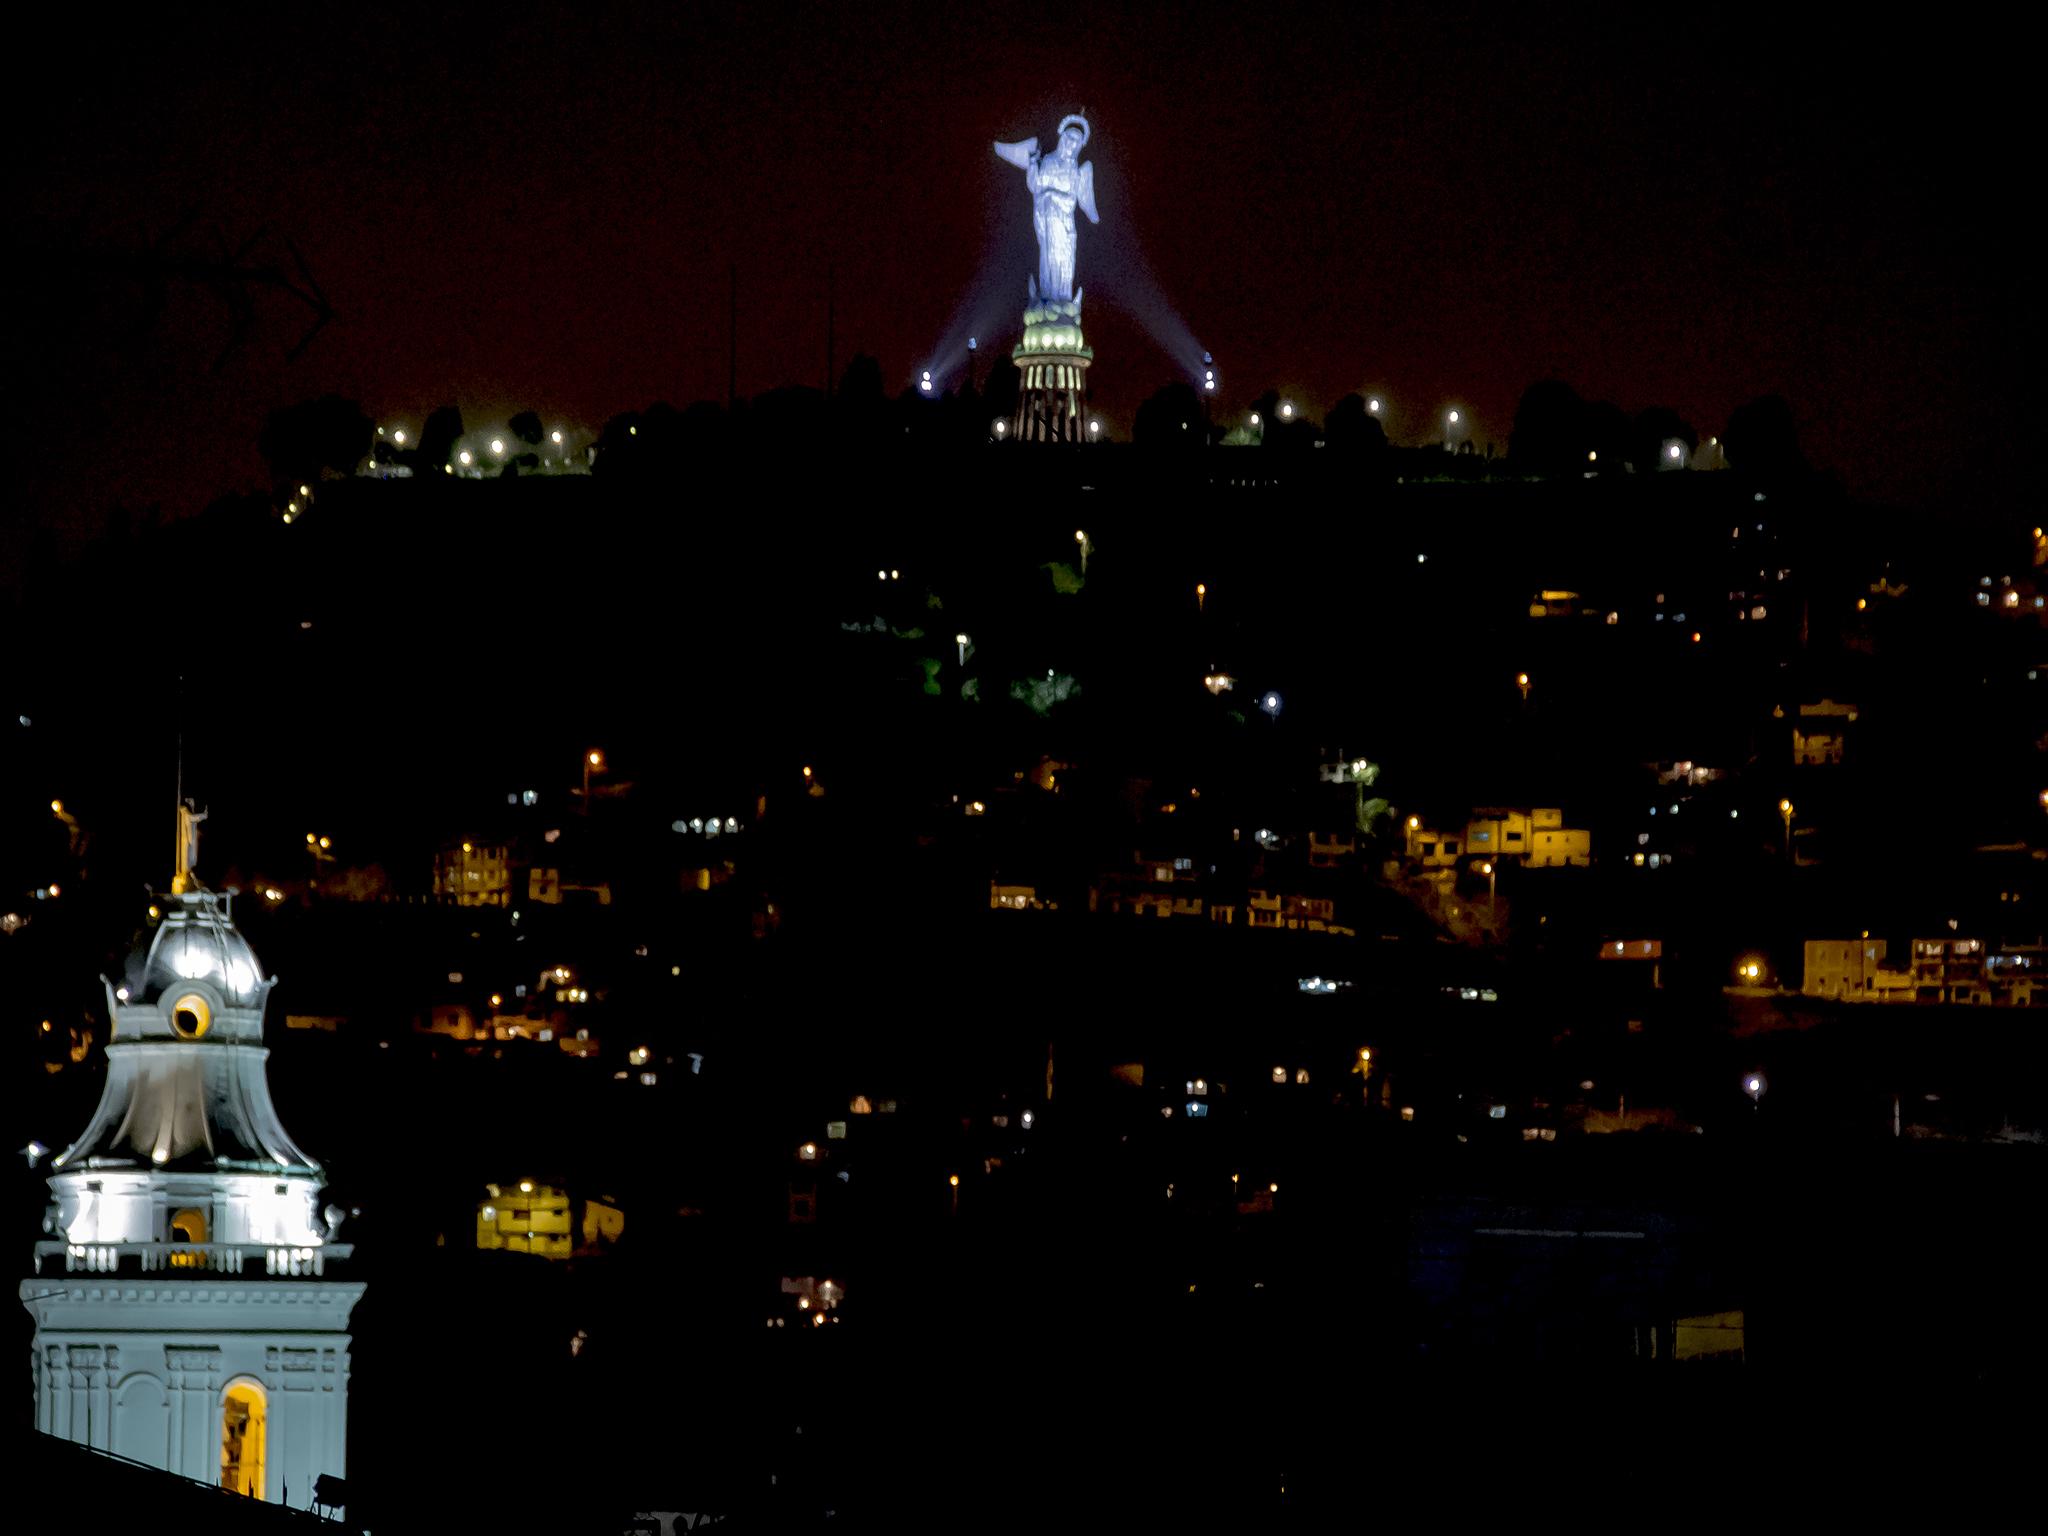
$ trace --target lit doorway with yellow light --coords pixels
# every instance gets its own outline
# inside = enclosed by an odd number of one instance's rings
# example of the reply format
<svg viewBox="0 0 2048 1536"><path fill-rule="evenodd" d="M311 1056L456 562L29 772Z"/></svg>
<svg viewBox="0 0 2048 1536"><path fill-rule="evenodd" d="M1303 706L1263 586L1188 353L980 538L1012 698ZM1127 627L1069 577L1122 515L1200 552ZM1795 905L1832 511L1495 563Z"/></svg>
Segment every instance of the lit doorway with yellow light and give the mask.
<svg viewBox="0 0 2048 1536"><path fill-rule="evenodd" d="M246 1378L228 1384L222 1400L221 1486L229 1492L258 1499L265 1498L265 1448L267 1424L267 1396L262 1386Z"/></svg>

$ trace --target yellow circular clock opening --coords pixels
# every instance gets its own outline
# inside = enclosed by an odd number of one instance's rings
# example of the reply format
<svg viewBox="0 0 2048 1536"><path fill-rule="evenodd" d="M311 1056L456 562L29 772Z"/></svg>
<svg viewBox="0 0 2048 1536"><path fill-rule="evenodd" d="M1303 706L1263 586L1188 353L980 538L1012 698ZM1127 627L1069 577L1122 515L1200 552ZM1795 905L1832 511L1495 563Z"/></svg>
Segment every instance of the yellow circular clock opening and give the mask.
<svg viewBox="0 0 2048 1536"><path fill-rule="evenodd" d="M210 1008L206 1000L198 994L187 994L177 999L172 1009L172 1023L174 1031L181 1039L196 1040L205 1035L211 1023Z"/></svg>

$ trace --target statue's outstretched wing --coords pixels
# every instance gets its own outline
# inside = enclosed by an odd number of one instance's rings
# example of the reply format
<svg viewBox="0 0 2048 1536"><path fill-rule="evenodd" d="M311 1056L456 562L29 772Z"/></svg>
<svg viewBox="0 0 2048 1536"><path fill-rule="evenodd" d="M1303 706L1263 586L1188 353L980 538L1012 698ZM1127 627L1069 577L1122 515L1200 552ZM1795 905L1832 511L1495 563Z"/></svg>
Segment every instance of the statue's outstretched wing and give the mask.
<svg viewBox="0 0 2048 1536"><path fill-rule="evenodd" d="M997 157L1019 168L1029 169L1030 164L1039 157L1039 141L1035 136L1029 139L1012 143L996 143L992 146Z"/></svg>
<svg viewBox="0 0 2048 1536"><path fill-rule="evenodd" d="M1093 187L1092 161L1082 164L1079 168L1079 187L1077 199L1079 205L1091 223L1099 223L1099 215L1096 207Z"/></svg>

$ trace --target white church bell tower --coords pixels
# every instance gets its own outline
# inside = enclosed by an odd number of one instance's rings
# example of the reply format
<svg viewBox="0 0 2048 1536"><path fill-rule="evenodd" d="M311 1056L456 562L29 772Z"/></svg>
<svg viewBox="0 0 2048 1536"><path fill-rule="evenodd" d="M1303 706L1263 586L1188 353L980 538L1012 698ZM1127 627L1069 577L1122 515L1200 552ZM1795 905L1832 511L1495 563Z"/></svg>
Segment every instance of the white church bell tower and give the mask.
<svg viewBox="0 0 2048 1536"><path fill-rule="evenodd" d="M365 1286L344 1277L351 1248L332 1241L340 1212L319 1209L323 1170L288 1137L269 1098L262 1017L272 984L232 921L230 896L204 890L193 875L199 815L180 807L177 873L154 934L107 990L112 1023L102 1101L82 1136L54 1161L49 1182L55 1202L21 1298L35 1318L34 1375L38 1429L255 1498L309 1508L317 1477L345 1478L350 1315Z"/></svg>

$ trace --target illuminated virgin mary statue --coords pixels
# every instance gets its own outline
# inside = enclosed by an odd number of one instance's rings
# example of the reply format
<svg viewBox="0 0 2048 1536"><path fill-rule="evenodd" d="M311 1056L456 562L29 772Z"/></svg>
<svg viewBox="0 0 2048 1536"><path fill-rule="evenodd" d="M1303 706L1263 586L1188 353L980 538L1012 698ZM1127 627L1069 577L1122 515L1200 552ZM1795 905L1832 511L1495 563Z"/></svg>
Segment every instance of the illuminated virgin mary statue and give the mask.
<svg viewBox="0 0 2048 1536"><path fill-rule="evenodd" d="M1071 304L1078 300L1075 279L1077 247L1076 206L1094 223L1099 223L1092 184L1092 163L1081 164L1077 157L1090 138L1090 127L1084 116L1070 114L1060 122L1057 147L1050 156L1041 156L1038 138L993 146L998 157L1026 171L1026 186L1034 201L1034 221L1039 250L1038 271L1029 288L1033 303Z"/></svg>

